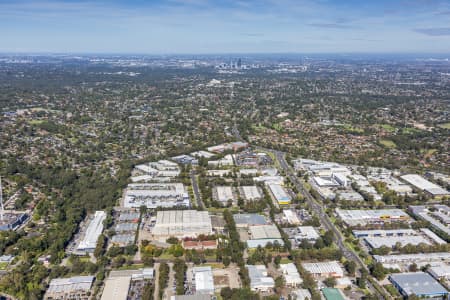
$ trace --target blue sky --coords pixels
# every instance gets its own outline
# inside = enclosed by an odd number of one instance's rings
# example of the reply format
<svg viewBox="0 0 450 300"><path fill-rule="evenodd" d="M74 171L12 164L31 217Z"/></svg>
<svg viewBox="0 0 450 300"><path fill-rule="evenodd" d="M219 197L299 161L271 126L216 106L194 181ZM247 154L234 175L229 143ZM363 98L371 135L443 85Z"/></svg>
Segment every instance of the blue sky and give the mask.
<svg viewBox="0 0 450 300"><path fill-rule="evenodd" d="M390 53L406 52L413 53L450 53L450 0L228 0L174 0L158 1L131 0L127 1L113 0L68 1L56 0L0 0L0 52L134 53L153 54L199 53L337 53L341 52Z"/></svg>

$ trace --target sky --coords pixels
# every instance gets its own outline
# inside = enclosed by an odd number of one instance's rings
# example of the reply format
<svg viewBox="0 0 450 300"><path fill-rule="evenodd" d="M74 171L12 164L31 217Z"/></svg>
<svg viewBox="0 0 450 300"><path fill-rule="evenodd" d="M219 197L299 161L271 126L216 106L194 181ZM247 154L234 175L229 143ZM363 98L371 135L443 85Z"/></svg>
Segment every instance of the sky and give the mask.
<svg viewBox="0 0 450 300"><path fill-rule="evenodd" d="M88 0L0 0L0 52L98 53L177 54L252 53L450 53L450 0L216 0Z"/></svg>

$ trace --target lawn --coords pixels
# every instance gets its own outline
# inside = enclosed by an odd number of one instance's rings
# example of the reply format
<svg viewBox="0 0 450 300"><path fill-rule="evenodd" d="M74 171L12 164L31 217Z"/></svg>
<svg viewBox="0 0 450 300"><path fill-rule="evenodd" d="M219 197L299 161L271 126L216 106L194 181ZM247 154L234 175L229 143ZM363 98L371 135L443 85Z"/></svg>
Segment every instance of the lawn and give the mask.
<svg viewBox="0 0 450 300"><path fill-rule="evenodd" d="M385 147L390 148L396 148L397 146L393 141L385 139L382 139L378 142L381 142L379 143Z"/></svg>
<svg viewBox="0 0 450 300"><path fill-rule="evenodd" d="M361 128L352 126L353 125L347 124L343 124L342 126L347 132L354 133L362 133L365 131Z"/></svg>
<svg viewBox="0 0 450 300"><path fill-rule="evenodd" d="M446 123L443 123L438 125L438 127L445 129L450 129L450 122Z"/></svg>
<svg viewBox="0 0 450 300"><path fill-rule="evenodd" d="M380 126L385 130L389 132L393 132L397 129L391 125L387 124L381 124Z"/></svg>
<svg viewBox="0 0 450 300"><path fill-rule="evenodd" d="M28 123L31 125L39 125L43 123L45 121L41 120L30 120Z"/></svg>
<svg viewBox="0 0 450 300"><path fill-rule="evenodd" d="M3 262L1 263L0 264L0 270L5 270L7 268L8 264L9 263Z"/></svg>

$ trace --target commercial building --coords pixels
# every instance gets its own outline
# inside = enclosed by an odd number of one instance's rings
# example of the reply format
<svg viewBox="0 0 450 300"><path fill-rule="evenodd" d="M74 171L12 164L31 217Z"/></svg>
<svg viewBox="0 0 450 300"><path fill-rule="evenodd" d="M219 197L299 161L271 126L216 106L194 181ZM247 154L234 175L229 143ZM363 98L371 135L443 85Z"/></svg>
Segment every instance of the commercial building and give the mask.
<svg viewBox="0 0 450 300"><path fill-rule="evenodd" d="M219 177L230 176L232 174L232 170L208 170L207 173L208 176L215 177Z"/></svg>
<svg viewBox="0 0 450 300"><path fill-rule="evenodd" d="M135 165L135 170L141 174L150 176L154 178L161 177L171 177L171 178L179 176L180 172L180 168L176 163L166 160L160 160L156 162L150 162L146 164Z"/></svg>
<svg viewBox="0 0 450 300"><path fill-rule="evenodd" d="M256 176L258 174L258 170L256 169L250 168L252 169L243 169L239 170L239 174L242 176Z"/></svg>
<svg viewBox="0 0 450 300"><path fill-rule="evenodd" d="M0 220L0 231L15 230L21 226L28 218L28 214L27 213L8 211L4 211L3 214L3 220Z"/></svg>
<svg viewBox="0 0 450 300"><path fill-rule="evenodd" d="M210 152L219 153L230 150L235 152L239 150L244 149L248 147L248 143L242 142L234 142L230 143L226 143L215 146L209 147L206 149Z"/></svg>
<svg viewBox="0 0 450 300"><path fill-rule="evenodd" d="M241 195L245 201L254 201L262 199L262 194L260 190L257 186L241 186L240 189Z"/></svg>
<svg viewBox="0 0 450 300"><path fill-rule="evenodd" d="M283 184L284 180L285 179L281 176L275 175L265 175L256 177L253 178L254 182L264 182L265 185L272 184L276 184L280 185Z"/></svg>
<svg viewBox="0 0 450 300"><path fill-rule="evenodd" d="M301 278L296 266L292 263L287 263L289 264L280 264L280 268L284 278L286 286L293 288L298 287L303 283L303 282L302 278Z"/></svg>
<svg viewBox="0 0 450 300"><path fill-rule="evenodd" d="M90 291L95 278L94 276L76 276L76 277L52 279L46 292L44 296L44 300L69 300L73 299L82 300L90 300Z"/></svg>
<svg viewBox="0 0 450 300"><path fill-rule="evenodd" d="M201 151L198 151L190 153L191 156L202 158L201 157L208 159L216 155L212 153L207 151L199 150Z"/></svg>
<svg viewBox="0 0 450 300"><path fill-rule="evenodd" d="M205 294L214 294L214 283L212 269L209 265L204 267L194 267L193 270L195 289L196 293Z"/></svg>
<svg viewBox="0 0 450 300"><path fill-rule="evenodd" d="M189 195L182 183L140 183L136 184L129 184L124 196L124 207L131 208L138 208L145 205L148 208L154 208L163 207L167 208L176 207L189 207L190 203L189 199Z"/></svg>
<svg viewBox="0 0 450 300"><path fill-rule="evenodd" d="M234 214L233 216L234 222L235 220L236 227L242 227L249 228L247 227L251 226L268 225L266 218L264 216L254 213L249 213L247 214Z"/></svg>
<svg viewBox="0 0 450 300"><path fill-rule="evenodd" d="M364 201L364 199L362 195L357 192L353 191L349 191L345 192L338 192L336 195L335 199L339 201L349 201L360 202Z"/></svg>
<svg viewBox="0 0 450 300"><path fill-rule="evenodd" d="M378 224L387 222L404 221L409 221L410 217L406 213L399 209L390 209L368 210L345 210L336 208L336 213L340 219L348 225L352 226L360 224L360 225L373 224L373 223Z"/></svg>
<svg viewBox="0 0 450 300"><path fill-rule="evenodd" d="M448 243L442 239L429 229L427 228L421 228L420 231L432 241L437 244L444 245Z"/></svg>
<svg viewBox="0 0 450 300"><path fill-rule="evenodd" d="M402 179L407 182L413 186L417 189L426 193L433 197L439 198L440 197L446 196L450 196L450 192L435 184L427 180L421 176L414 174L407 174L409 175L405 175L401 176Z"/></svg>
<svg viewBox="0 0 450 300"><path fill-rule="evenodd" d="M311 299L311 294L308 289L295 289L297 290L293 290L291 293L292 298L298 300L302 300Z"/></svg>
<svg viewBox="0 0 450 300"><path fill-rule="evenodd" d="M389 280L390 280L394 287L396 287L401 294L406 297L413 295L424 298L443 299L449 295L449 292L437 281L430 275L426 273L422 272L415 272L413 273L405 273L393 274L389 276Z"/></svg>
<svg viewBox="0 0 450 300"><path fill-rule="evenodd" d="M112 244L116 245L117 246L124 247L129 245L134 244L136 235L133 233L124 233L122 234L117 234L113 236L112 236L111 240Z"/></svg>
<svg viewBox="0 0 450 300"><path fill-rule="evenodd" d="M272 277L269 277L267 271L266 267L263 265L246 265L248 272L250 280L250 287L252 291L259 292L267 292L271 290L275 287L275 283Z"/></svg>
<svg viewBox="0 0 450 300"><path fill-rule="evenodd" d="M172 211L158 211L157 213L155 226L152 231L154 238L165 241L169 237L174 236L172 237L182 238L189 237L194 238L201 234L208 235L212 234L212 230L211 219L207 211L183 210L176 210Z"/></svg>
<svg viewBox="0 0 450 300"><path fill-rule="evenodd" d="M217 167L222 166L233 166L234 164L234 160L233 155L229 154L227 155L224 156L224 157L217 160L212 160L208 161L208 165L211 166Z"/></svg>
<svg viewBox="0 0 450 300"><path fill-rule="evenodd" d="M181 155L173 157L171 159L180 164L186 165L191 164L195 165L198 164L198 159L194 158L193 156L187 155L183 154L185 155Z"/></svg>
<svg viewBox="0 0 450 300"><path fill-rule="evenodd" d="M316 241L320 236L319 234L314 227L310 226L299 226L301 227L297 227L297 232L295 236L295 240L299 243L303 240L308 240L306 241L312 242Z"/></svg>
<svg viewBox="0 0 450 300"><path fill-rule="evenodd" d="M337 261L329 261L327 262L304 263L302 263L303 268L310 273L315 278L325 278L332 277L339 278L344 276L344 272L342 268Z"/></svg>
<svg viewBox="0 0 450 300"><path fill-rule="evenodd" d="M98 239L103 230L103 222L106 218L106 213L103 211L96 211L94 216L92 220L90 221L86 231L83 238L80 242L77 247L77 252L93 252L96 247Z"/></svg>
<svg viewBox="0 0 450 300"><path fill-rule="evenodd" d="M291 202L292 198L282 186L278 184L277 184L272 183L267 185L271 193L279 205L289 205Z"/></svg>

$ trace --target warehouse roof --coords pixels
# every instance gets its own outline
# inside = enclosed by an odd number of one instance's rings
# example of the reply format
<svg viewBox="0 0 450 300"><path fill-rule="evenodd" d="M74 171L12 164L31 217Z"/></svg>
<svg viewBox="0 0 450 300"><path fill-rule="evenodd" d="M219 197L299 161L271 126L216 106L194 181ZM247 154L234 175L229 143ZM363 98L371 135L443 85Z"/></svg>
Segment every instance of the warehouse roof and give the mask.
<svg viewBox="0 0 450 300"><path fill-rule="evenodd" d="M247 224L248 226L255 225L263 225L267 224L267 221L265 217L261 215L252 213L254 214L234 214L233 217L236 224Z"/></svg>
<svg viewBox="0 0 450 300"><path fill-rule="evenodd" d="M249 231L250 229L251 239L280 239L281 235L278 229L275 225L262 225L260 226L250 226Z"/></svg>
<svg viewBox="0 0 450 300"><path fill-rule="evenodd" d="M82 241L80 241L79 246L78 244L77 250L85 250L94 249L96 246L98 238L102 232L103 230L103 222L106 218L106 213L103 211L96 211L94 217L90 222L87 229L84 237Z"/></svg>
<svg viewBox="0 0 450 300"><path fill-rule="evenodd" d="M450 193L446 190L439 186L427 180L421 176L414 174L407 174L409 175L405 175L401 176L401 178L418 189L428 192L433 195L449 195Z"/></svg>
<svg viewBox="0 0 450 300"><path fill-rule="evenodd" d="M85 291L89 291L91 287L94 280L94 276L74 276L76 277L64 278L60 278L52 279L50 283L48 290L47 288L47 293L69 293L82 290Z"/></svg>
<svg viewBox="0 0 450 300"><path fill-rule="evenodd" d="M421 296L448 295L448 291L437 281L433 277L427 273L421 272L416 272L414 273L404 273L394 274L390 275L389 280L402 291L405 295L410 295L414 294L420 297Z"/></svg>
<svg viewBox="0 0 450 300"><path fill-rule="evenodd" d="M193 270L194 275L195 279L195 287L197 292L204 293L213 293L214 291L214 283L212 269L209 265L205 267L194 267Z"/></svg>
<svg viewBox="0 0 450 300"><path fill-rule="evenodd" d="M121 277L110 277L106 280L102 295L101 300L108 300L112 299L117 300L127 300L128 292L130 287L131 281L131 276L123 276Z"/></svg>
<svg viewBox="0 0 450 300"><path fill-rule="evenodd" d="M301 265L309 272L313 274L333 274L333 273L337 276L343 276L343 270L342 268L337 261L330 261L326 262L304 263Z"/></svg>
<svg viewBox="0 0 450 300"><path fill-rule="evenodd" d="M179 236L196 236L200 234L212 234L212 229L211 220L207 211L183 210L173 210L169 211L157 211L156 223L152 232L154 235Z"/></svg>

